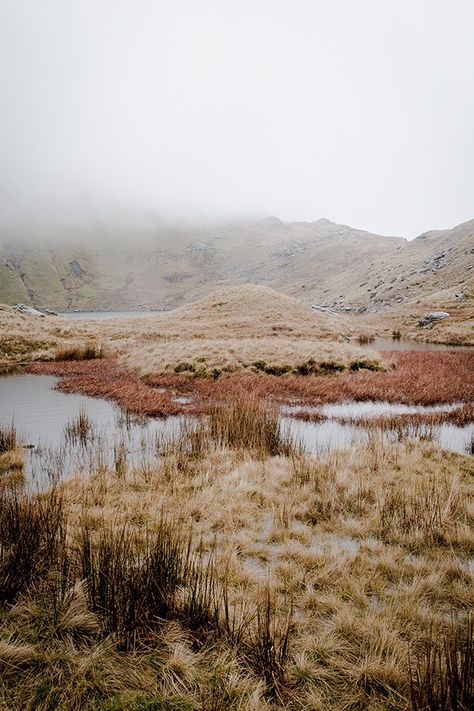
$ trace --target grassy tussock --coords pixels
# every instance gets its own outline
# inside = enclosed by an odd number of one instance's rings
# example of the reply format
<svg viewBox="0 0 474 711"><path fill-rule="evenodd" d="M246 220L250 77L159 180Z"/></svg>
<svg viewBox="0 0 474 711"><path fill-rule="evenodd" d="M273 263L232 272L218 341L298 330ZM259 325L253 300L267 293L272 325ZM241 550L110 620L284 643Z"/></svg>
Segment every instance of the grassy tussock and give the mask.
<svg viewBox="0 0 474 711"><path fill-rule="evenodd" d="M449 544L456 535L457 527L467 524L467 512L462 500L462 488L459 481L453 480L449 482L434 476L430 478L424 478L408 492L401 487L396 485L391 488L384 499L380 514L380 535L385 540L403 543L413 549Z"/></svg>
<svg viewBox="0 0 474 711"><path fill-rule="evenodd" d="M0 424L0 455L5 453L10 452L16 449L18 445L18 441L16 429L14 422L9 425Z"/></svg>
<svg viewBox="0 0 474 711"><path fill-rule="evenodd" d="M99 359L105 357L104 347L99 343L90 342L83 344L74 344L62 346L55 351L54 356L54 361L78 361Z"/></svg>
<svg viewBox="0 0 474 711"><path fill-rule="evenodd" d="M233 399L218 406L211 407L209 414L209 434L218 447L234 449L247 451L262 458L290 452L291 447L281 431L277 410L264 405L260 400L244 394L239 400Z"/></svg>

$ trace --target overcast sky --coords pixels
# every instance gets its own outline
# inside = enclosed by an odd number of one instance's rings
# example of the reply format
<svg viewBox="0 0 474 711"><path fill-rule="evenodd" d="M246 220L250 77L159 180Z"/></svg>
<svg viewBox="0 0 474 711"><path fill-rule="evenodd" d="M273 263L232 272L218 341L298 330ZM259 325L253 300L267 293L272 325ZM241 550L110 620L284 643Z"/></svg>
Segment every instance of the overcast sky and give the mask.
<svg viewBox="0 0 474 711"><path fill-rule="evenodd" d="M474 217L474 1L467 0L0 0L0 212L4 223L30 216L120 208L189 216L276 215L285 220L313 220L323 217L380 233L412 237L430 228L448 227Z"/></svg>

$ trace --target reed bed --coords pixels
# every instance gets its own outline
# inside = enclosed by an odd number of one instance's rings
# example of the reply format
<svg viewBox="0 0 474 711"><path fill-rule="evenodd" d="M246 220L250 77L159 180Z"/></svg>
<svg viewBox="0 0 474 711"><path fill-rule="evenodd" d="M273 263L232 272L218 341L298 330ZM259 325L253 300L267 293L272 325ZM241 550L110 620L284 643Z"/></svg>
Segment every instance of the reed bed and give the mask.
<svg viewBox="0 0 474 711"><path fill-rule="evenodd" d="M268 407L260 400L248 395L237 400L233 399L210 408L209 413L208 427L211 438L218 447L242 450L249 452L256 456L263 458L280 454L289 454L291 450L291 445L282 432L277 409Z"/></svg>
<svg viewBox="0 0 474 711"><path fill-rule="evenodd" d="M474 353L467 351L419 351L391 352L390 357L393 366L389 371L377 372L361 369L345 373L318 375L271 375L260 372L244 375L235 374L215 379L179 374L140 378L137 374L123 369L116 361L105 358L98 362L34 363L29 368L29 372L53 374L61 378L58 387L65 392L79 392L92 396L113 399L124 409L139 413L158 416L205 413L213 404L239 398L242 393L250 392L259 399L271 400L279 404L304 404L312 406L331 402L376 400L416 405L431 405L464 402L471 410L463 410L469 420L474 397ZM174 396L184 394L191 396L191 402L184 404L176 401Z"/></svg>
<svg viewBox="0 0 474 711"><path fill-rule="evenodd" d="M431 625L426 638L419 641L410 664L410 691L413 711L466 711L474 707L474 624L472 612L461 619L453 618L447 630L436 632Z"/></svg>

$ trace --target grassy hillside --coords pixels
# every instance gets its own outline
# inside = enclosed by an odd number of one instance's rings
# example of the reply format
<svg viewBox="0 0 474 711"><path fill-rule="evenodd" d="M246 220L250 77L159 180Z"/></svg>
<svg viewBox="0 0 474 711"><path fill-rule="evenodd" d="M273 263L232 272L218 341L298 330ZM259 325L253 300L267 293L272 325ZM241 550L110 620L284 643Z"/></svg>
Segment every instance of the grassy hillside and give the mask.
<svg viewBox="0 0 474 711"><path fill-rule="evenodd" d="M143 220L122 225L89 223L73 227L65 225L59 235L36 240L34 249L27 241L0 246L0 301L5 303L24 302L34 305L63 309L171 308L208 294L219 287L247 283L266 285L305 301L336 309L376 311L395 304L402 304L442 289L451 288L463 292L473 273L474 220L450 230L428 233L411 242L396 237L382 237L325 220L309 223L285 223L275 218L193 227L172 225Z"/></svg>

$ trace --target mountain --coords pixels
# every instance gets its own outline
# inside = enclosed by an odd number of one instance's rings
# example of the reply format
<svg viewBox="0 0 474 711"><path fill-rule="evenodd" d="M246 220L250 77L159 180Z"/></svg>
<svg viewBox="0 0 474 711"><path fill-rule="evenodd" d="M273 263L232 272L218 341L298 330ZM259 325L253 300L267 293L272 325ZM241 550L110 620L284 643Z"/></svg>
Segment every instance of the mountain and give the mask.
<svg viewBox="0 0 474 711"><path fill-rule="evenodd" d="M196 226L169 224L152 217L143 217L118 226L111 220L91 221L75 224L65 224L41 237L31 234L29 239L4 239L0 245L0 303L20 302L57 309L125 309L142 308L169 309L202 297L218 288L241 284L258 284L268 286L305 302L334 310L377 312L390 306L412 302L423 296L447 290L457 293L472 292L474 273L474 219L449 230L427 232L410 242L398 237L384 237L322 219L315 222L284 222L275 217Z"/></svg>

